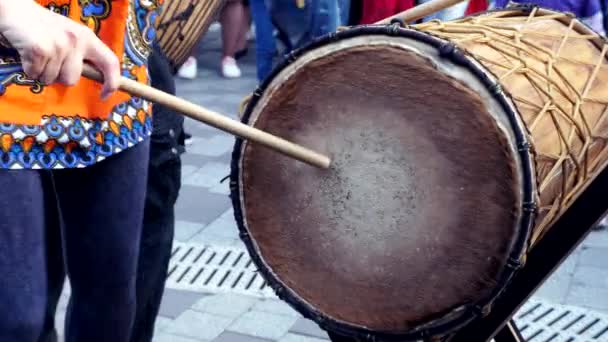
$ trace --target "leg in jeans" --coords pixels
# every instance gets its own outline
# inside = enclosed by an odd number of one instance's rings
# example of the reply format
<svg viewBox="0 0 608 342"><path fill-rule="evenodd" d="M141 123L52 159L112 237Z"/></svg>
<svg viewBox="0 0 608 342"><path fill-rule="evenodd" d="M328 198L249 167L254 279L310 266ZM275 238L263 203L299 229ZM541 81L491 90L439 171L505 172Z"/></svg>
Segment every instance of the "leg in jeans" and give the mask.
<svg viewBox="0 0 608 342"><path fill-rule="evenodd" d="M273 33L274 28L265 0L250 0L251 15L252 15L255 27L256 39L256 55L257 73L258 81L262 81L271 73L273 64L273 59L276 52L276 46Z"/></svg>
<svg viewBox="0 0 608 342"><path fill-rule="evenodd" d="M45 221L45 208L44 193L47 186L41 172L30 170L20 170L16 171L0 170L0 188L2 189L0 201L0 342L37 342L42 335L48 294L46 264Z"/></svg>
<svg viewBox="0 0 608 342"><path fill-rule="evenodd" d="M332 32L335 32L340 24L340 12L337 0L311 0L311 25L309 29L311 39L320 37Z"/></svg>
<svg viewBox="0 0 608 342"><path fill-rule="evenodd" d="M67 271L72 291L66 319L66 342L125 342L129 340L135 313L135 296L136 272L144 207L149 153L149 139L131 148L86 169L70 169L53 171L64 228L63 237Z"/></svg>
<svg viewBox="0 0 608 342"><path fill-rule="evenodd" d="M157 163L152 160L159 160L159 155L172 152L167 151L167 143L153 139L151 145L151 162L149 168L148 183L144 220L138 265L136 318L131 342L151 342L153 337L155 321L159 311L167 275L167 271L171 255L175 221L174 212L174 206L181 183L181 164L179 156Z"/></svg>
<svg viewBox="0 0 608 342"><path fill-rule="evenodd" d="M349 25L350 19L351 5L351 1L349 0L338 0L339 13L340 23L339 23L341 26L345 26Z"/></svg>
<svg viewBox="0 0 608 342"><path fill-rule="evenodd" d="M55 318L57 307L63 288L65 280L65 274L63 260L63 255L60 216L58 210L57 201L53 191L48 191L45 198L47 211L46 230L46 242L48 294L48 298L46 310L46 315L43 335L40 340L42 342L58 342L58 338L55 325Z"/></svg>
<svg viewBox="0 0 608 342"><path fill-rule="evenodd" d="M181 163L179 155L172 151L179 149L181 132L183 132L183 119L177 114L163 106L155 105L153 109L154 127L151 139L150 160L148 167L148 178L143 226L138 263L136 293L137 303L135 320L131 342L150 342L153 336L155 323L159 310L164 289L168 266L171 255L174 232L174 207L181 184ZM160 89L171 94L175 94L175 87L168 61L159 47L156 45L149 60L149 69L153 87Z"/></svg>

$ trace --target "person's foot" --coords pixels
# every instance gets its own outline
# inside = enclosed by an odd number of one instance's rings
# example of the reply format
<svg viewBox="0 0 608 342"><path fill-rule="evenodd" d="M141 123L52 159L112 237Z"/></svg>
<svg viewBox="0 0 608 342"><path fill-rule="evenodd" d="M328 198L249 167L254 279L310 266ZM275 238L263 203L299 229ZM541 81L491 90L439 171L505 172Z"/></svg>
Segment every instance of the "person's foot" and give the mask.
<svg viewBox="0 0 608 342"><path fill-rule="evenodd" d="M186 61L179 69L177 75L182 78L191 79L192 79L196 78L197 74L197 60L193 57L189 57Z"/></svg>
<svg viewBox="0 0 608 342"><path fill-rule="evenodd" d="M237 78L241 77L241 71L237 64L235 59L231 57L224 57L222 61L222 66L221 64L222 71L222 75L227 78Z"/></svg>

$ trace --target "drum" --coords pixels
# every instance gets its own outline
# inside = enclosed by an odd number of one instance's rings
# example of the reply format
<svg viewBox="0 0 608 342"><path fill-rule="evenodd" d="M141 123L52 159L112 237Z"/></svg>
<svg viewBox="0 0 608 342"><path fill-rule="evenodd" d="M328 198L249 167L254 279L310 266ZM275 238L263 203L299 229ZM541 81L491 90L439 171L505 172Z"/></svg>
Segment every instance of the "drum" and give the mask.
<svg viewBox="0 0 608 342"><path fill-rule="evenodd" d="M607 137L608 69L605 40L569 15L532 7L520 7L480 14L450 22L431 22L410 27L397 25L353 27L314 42L291 55L254 94L246 107L243 122L331 156L331 170L320 170L239 139L233 152L231 192L239 232L258 268L278 296L325 329L347 336L400 341L447 335L491 311L491 304L507 287L512 276L525 265L525 256L608 162Z"/></svg>
<svg viewBox="0 0 608 342"><path fill-rule="evenodd" d="M158 25L158 42L161 48L168 58L175 71L186 61L196 47L200 39L208 29L223 4L224 0L164 0L163 9L159 18Z"/></svg>

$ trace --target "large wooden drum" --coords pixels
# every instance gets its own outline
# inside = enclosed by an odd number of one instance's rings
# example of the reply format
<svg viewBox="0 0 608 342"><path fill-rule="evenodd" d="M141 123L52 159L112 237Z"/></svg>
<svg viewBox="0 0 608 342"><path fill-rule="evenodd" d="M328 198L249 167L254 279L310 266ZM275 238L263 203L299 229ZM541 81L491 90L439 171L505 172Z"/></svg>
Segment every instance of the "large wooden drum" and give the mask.
<svg viewBox="0 0 608 342"><path fill-rule="evenodd" d="M186 61L196 47L198 42L208 29L225 0L165 0L158 24L158 42L162 50L168 58L172 67L176 70Z"/></svg>
<svg viewBox="0 0 608 342"><path fill-rule="evenodd" d="M316 169L251 143L239 140L234 149L232 171L232 198L241 235L263 276L283 300L330 331L360 337L371 335L390 340L407 340L447 334L491 310L491 304L507 286L514 273L524 265L526 254L608 162L607 138L608 66L604 40L571 16L536 8L513 8L448 22L432 22L407 28L396 25L356 27L331 35L300 50L280 66L250 100L243 119L251 125L329 155L334 163L329 171Z"/></svg>

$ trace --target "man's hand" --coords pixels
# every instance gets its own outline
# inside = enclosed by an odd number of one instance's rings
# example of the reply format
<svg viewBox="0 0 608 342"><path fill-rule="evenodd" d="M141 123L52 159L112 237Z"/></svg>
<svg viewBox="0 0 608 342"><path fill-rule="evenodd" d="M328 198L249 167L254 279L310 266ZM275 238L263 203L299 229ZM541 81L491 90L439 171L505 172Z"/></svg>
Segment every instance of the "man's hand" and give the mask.
<svg viewBox="0 0 608 342"><path fill-rule="evenodd" d="M50 11L32 0L0 0L0 32L5 38L20 55L24 71L29 78L36 79L46 84L59 83L67 85L75 85L81 77L84 60L90 63L104 74L104 83L102 93L102 98L106 98L117 90L120 79L120 65L117 57L90 29L68 18Z"/></svg>

